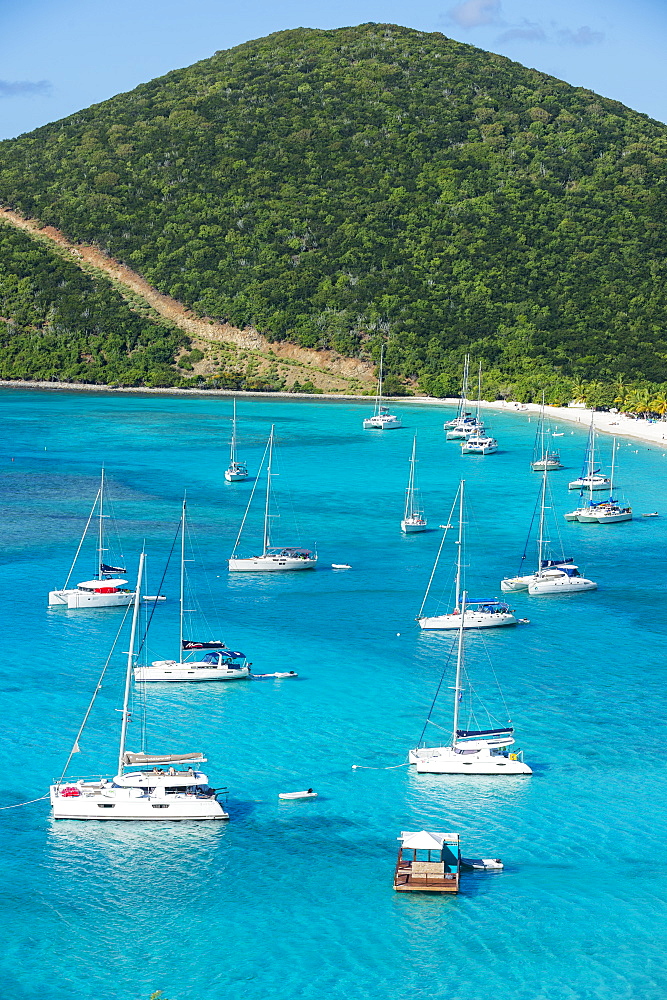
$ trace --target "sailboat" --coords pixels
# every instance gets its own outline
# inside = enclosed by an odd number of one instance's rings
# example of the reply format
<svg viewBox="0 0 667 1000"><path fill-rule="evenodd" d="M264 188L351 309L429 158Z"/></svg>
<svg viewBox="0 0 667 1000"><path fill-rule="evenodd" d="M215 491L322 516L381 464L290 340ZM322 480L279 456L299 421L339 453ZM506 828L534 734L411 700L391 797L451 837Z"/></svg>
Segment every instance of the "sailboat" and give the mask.
<svg viewBox="0 0 667 1000"><path fill-rule="evenodd" d="M496 627L516 624L517 620L512 611L506 603L495 600L468 601L464 612L461 606L462 582L462 564L464 543L464 481L461 480L458 493L459 505L459 524L457 544L456 581L456 594L454 611L448 614L428 617L422 614L427 601L449 525L449 520L441 542L417 619L420 627L425 630L446 630L462 628L481 628Z"/></svg>
<svg viewBox="0 0 667 1000"><path fill-rule="evenodd" d="M383 366L384 344L381 349L378 380L377 384L374 413L372 417L364 419L363 424L363 429L392 429L403 427L401 420L395 415L391 414L388 407L383 404L382 399L383 377Z"/></svg>
<svg viewBox="0 0 667 1000"><path fill-rule="evenodd" d="M227 482L233 482L242 481L248 478L248 470L246 464L238 461L236 443L236 400L234 397L233 404L233 409L232 432L230 448L230 462L229 466L225 471L224 475Z"/></svg>
<svg viewBox="0 0 667 1000"><path fill-rule="evenodd" d="M461 393L457 414L453 420L445 422L443 426L446 432L446 440L467 440L471 435L476 434L484 435L485 431L483 424L479 418L479 406L477 416L473 416L467 409L468 401L467 397L470 360L470 354L465 354Z"/></svg>
<svg viewBox="0 0 667 1000"><path fill-rule="evenodd" d="M566 520L577 520L581 523L614 523L632 520L633 516L631 506L622 506L613 498L614 478L616 464L617 440L613 438L612 462L610 478L609 499L600 501L594 501L591 494L588 507L582 507L577 510L565 515Z"/></svg>
<svg viewBox="0 0 667 1000"><path fill-rule="evenodd" d="M537 547L538 551L538 567L534 573L503 579L501 583L501 591L506 592L528 591L529 595L535 596L547 594L570 593L597 589L597 583L580 575L578 567L571 557L558 559L553 559L546 556L549 541L545 536L545 522L547 494L547 470L545 466L542 471L542 480L539 499L540 511ZM528 543L528 539L520 562L525 560Z"/></svg>
<svg viewBox="0 0 667 1000"><path fill-rule="evenodd" d="M141 586L145 557L142 552L140 559L125 677L117 770L112 778L66 778L67 771L74 754L80 752L79 742L103 680L111 655L107 660L61 776L49 789L54 819L159 821L180 820L228 820L229 816L216 796L216 789L210 787L207 775L198 769L206 760L202 753L151 753L143 750L136 752L127 749L128 728L130 720L130 695Z"/></svg>
<svg viewBox="0 0 667 1000"><path fill-rule="evenodd" d="M70 609L91 609L129 606L134 598L134 591L127 589L128 581L117 576L126 573L125 568L109 565L106 561L105 520L107 516L104 511L105 489L105 472L102 468L100 485L66 580L62 588L48 593L48 607L66 607ZM74 587L68 586L75 566L96 511L98 520L96 558L96 573L92 579L80 582Z"/></svg>
<svg viewBox="0 0 667 1000"><path fill-rule="evenodd" d="M316 567L318 557L316 551L306 548L292 546L284 547L271 545L270 521L272 516L270 510L272 469L274 446L274 426L272 425L262 464L268 452L262 554L245 557L238 556L238 550L244 527L253 499L258 480L256 480L237 536L233 552L228 562L230 572L274 572L312 569Z"/></svg>
<svg viewBox="0 0 667 1000"><path fill-rule="evenodd" d="M577 489L581 491L587 490L591 491L609 490L611 483L610 479L600 472L599 468L595 468L595 440L594 411L591 411L591 422L584 464L581 475L567 485L570 490Z"/></svg>
<svg viewBox="0 0 667 1000"><path fill-rule="evenodd" d="M401 530L405 533L414 533L426 530L427 526L427 521L424 517L418 498L418 494L415 485L416 439L416 435L413 439L413 444L410 462L410 470L408 484L406 491L406 495L404 516L401 522Z"/></svg>
<svg viewBox="0 0 667 1000"><path fill-rule="evenodd" d="M138 683L157 682L227 681L250 678L251 670L244 653L228 649L223 642L218 640L198 641L184 638L185 592L185 574L186 500L183 499L180 528L181 546L180 557L180 595L178 660L157 660L148 665L136 665L134 669L134 678ZM207 650L201 659L189 659L202 650Z"/></svg>
<svg viewBox="0 0 667 1000"><path fill-rule="evenodd" d="M560 453L557 449L551 448L547 448L545 444L546 429L545 404L545 394L543 391L539 423L536 434L531 467L532 471L553 471L562 469L563 467L560 457ZM563 436L553 434L551 436Z"/></svg>
<svg viewBox="0 0 667 1000"><path fill-rule="evenodd" d="M464 663L464 620L467 613L467 593L462 594L453 705L452 735L450 743L445 746L427 747L423 745L423 738L437 700L437 692L423 728L418 747L409 752L409 764L415 764L418 773L503 775L532 774L531 768L524 763L522 751L509 752L514 743L514 728L509 723L501 728L483 729L459 729L459 720L462 701L465 693L469 693L472 704L473 689L469 684L466 690L463 685ZM442 684L445 670L443 669L438 690Z"/></svg>

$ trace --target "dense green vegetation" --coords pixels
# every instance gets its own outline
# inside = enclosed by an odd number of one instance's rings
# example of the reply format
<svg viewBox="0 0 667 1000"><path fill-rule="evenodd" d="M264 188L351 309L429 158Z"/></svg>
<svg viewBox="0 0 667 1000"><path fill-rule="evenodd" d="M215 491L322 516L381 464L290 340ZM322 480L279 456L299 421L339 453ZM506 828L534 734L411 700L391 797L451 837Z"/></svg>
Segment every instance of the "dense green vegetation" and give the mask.
<svg viewBox="0 0 667 1000"><path fill-rule="evenodd" d="M177 349L188 340L181 333L134 313L107 279L89 275L44 243L4 223L0 228L0 379L29 379L129 385L170 386L180 382L172 367Z"/></svg>
<svg viewBox="0 0 667 1000"><path fill-rule="evenodd" d="M573 383L595 381L609 393L616 376L658 384L667 381L667 197L667 127L610 100L445 37L384 24L327 31L297 28L240 46L0 146L0 201L63 230L70 238L94 242L144 275L153 284L201 313L311 347L331 347L345 354L376 352L380 340L387 341L387 360L395 389L408 377L433 394L450 394L457 389L462 355L467 349L485 361L485 395L510 392L527 399L546 384L555 399L570 394Z"/></svg>

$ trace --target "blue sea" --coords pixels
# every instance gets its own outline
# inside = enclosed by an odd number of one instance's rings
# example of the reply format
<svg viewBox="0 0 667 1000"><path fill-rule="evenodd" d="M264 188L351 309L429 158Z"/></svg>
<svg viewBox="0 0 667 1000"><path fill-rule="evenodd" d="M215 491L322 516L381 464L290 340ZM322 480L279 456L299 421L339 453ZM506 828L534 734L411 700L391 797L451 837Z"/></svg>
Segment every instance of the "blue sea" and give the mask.
<svg viewBox="0 0 667 1000"><path fill-rule="evenodd" d="M581 469L587 428L563 424L557 441L567 469L549 475L555 520L565 549L599 585L598 592L553 597L512 596L512 605L530 624L466 637L467 672L496 719L507 719L493 681L495 671L533 777L496 779L421 776L402 764L419 737L452 643L452 635L421 633L414 622L460 478L467 490L466 585L474 598L498 597L500 577L517 573L541 480L529 468L536 423L525 414L493 414L490 424L502 447L493 457L463 457L442 431L446 408L400 402L405 429L378 433L360 428L373 403L242 397L238 405L240 457L256 472L272 423L278 440L274 536L276 543L318 545L318 570L281 576L230 575L225 570L253 483L226 484L231 399L5 390L0 394L3 625L0 644L4 762L0 806L41 797L62 768L124 612L46 610L47 592L63 583L105 466L121 554L132 580L143 544L148 554L148 592L158 586L187 492L194 555L187 572L211 627L206 634L248 654L257 672L297 670L299 679L152 687L147 694L147 744L152 750L205 750L210 784L228 787L229 824L54 823L46 800L0 812L2 903L1 994L14 1000L147 1000L153 990L172 1000L660 1000L667 994L665 684L666 456L659 447L620 442L619 490L638 512L660 510L664 516L611 526L568 524L561 517L578 499L566 486ZM463 855L502 857L504 872L466 874L458 897L394 893L392 885L399 832L422 829L460 832ZM71 768L75 774L115 773L126 637L122 637ZM150 654L162 659L177 654L178 563L172 559L150 631ZM418 478L431 531L403 538L400 527L413 433L417 433ZM427 612L450 608L455 551L453 531L447 538ZM451 680L446 677L432 718L449 730ZM83 549L74 579L87 579L95 569L92 545ZM277 793L313 786L316 800L281 803ZM249 517L246 553L259 545L259 511ZM128 746L139 748L142 710L138 698Z"/></svg>

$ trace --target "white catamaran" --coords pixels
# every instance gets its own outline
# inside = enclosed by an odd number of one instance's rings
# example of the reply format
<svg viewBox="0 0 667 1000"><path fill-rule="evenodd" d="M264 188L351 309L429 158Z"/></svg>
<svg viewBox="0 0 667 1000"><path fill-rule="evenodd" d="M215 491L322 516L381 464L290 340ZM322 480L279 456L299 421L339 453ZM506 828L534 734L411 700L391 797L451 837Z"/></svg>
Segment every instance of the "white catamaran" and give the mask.
<svg viewBox="0 0 667 1000"><path fill-rule="evenodd" d="M413 439L413 446L410 461L410 470L406 494L404 514L401 524L401 530L405 533L414 533L426 530L427 524L419 499L419 495L416 485L415 465L416 461L416 435Z"/></svg>
<svg viewBox="0 0 667 1000"><path fill-rule="evenodd" d="M230 463L224 474L226 481L231 483L246 480L248 477L248 470L246 464L239 461L237 455L236 432L236 400L234 397L233 404L233 409L232 432L230 447Z"/></svg>
<svg viewBox="0 0 667 1000"><path fill-rule="evenodd" d="M583 468L580 476L568 484L569 490L592 491L609 490L611 483L609 477L600 472L600 469L595 467L595 440L594 411L592 411L590 428Z"/></svg>
<svg viewBox="0 0 667 1000"><path fill-rule="evenodd" d="M543 391L539 423L537 428L531 464L532 471L554 471L562 469L563 467L560 457L560 452L554 448L548 449L545 443L545 439L547 430L547 423L545 413L545 394Z"/></svg>
<svg viewBox="0 0 667 1000"><path fill-rule="evenodd" d="M426 617L423 613L436 571L447 531L451 525L449 519L438 550L433 568L417 619L420 627L425 630L449 630L461 628L474 629L513 625L517 623L515 615L506 603L492 599L475 601L468 601L464 612L461 606L462 584L462 571L464 540L464 481L461 480L458 493L459 507L459 525L457 545L455 609L449 614Z"/></svg>
<svg viewBox="0 0 667 1000"><path fill-rule="evenodd" d="M531 768L524 763L522 750L510 751L515 741L513 728L510 723L501 728L479 729L459 729L460 713L464 695L468 694L472 716L474 690L471 685L464 686L464 618L467 612L465 591L462 595L453 704L452 734L450 743L444 746L425 746L423 740L427 727L432 721L431 717L446 670L445 666L417 747L409 752L409 764L415 764L417 773L483 775L503 775L532 774Z"/></svg>
<svg viewBox="0 0 667 1000"><path fill-rule="evenodd" d="M262 463L266 457L267 480L266 487L262 554L242 557L237 554L246 519L252 503L259 476L255 481L237 537L232 555L228 562L230 572L276 572L312 569L316 567L318 558L317 553L311 549L293 546L283 547L271 545L270 530L270 520L272 516L270 511L272 468L274 445L274 428L273 424Z"/></svg>
<svg viewBox="0 0 667 1000"><path fill-rule="evenodd" d="M243 652L228 649L223 642L218 640L198 641L184 638L184 617L187 612L185 605L185 572L186 502L184 498L180 526L181 543L179 633L178 660L156 660L149 664L137 664L134 669L135 681L140 683L149 682L178 682L227 681L250 678L251 669ZM200 650L206 650L202 658L193 659L189 657L197 656Z"/></svg>
<svg viewBox="0 0 667 1000"><path fill-rule="evenodd" d="M107 517L104 506L105 494L105 473L102 469L100 486L65 582L61 589L51 591L48 596L48 607L65 607L69 609L93 609L128 606L134 600L134 592L127 588L128 580L119 578L118 574L124 574L126 570L118 566L109 565L106 561L107 555L105 524ZM93 579L80 582L74 588L69 585L75 566L96 511L98 520L96 559L96 573Z"/></svg>
<svg viewBox="0 0 667 1000"><path fill-rule="evenodd" d="M593 491L589 488L589 500L587 505L582 505L578 508L564 515L565 519L569 521L577 521L581 523L615 523L633 520L632 507L623 505L613 498L615 469L616 469L617 442L615 437L613 440L611 472L609 482L609 497L605 500L597 501L593 500ZM583 489L580 495L580 501L583 501Z"/></svg>
<svg viewBox="0 0 667 1000"><path fill-rule="evenodd" d="M200 753L151 753L144 750L137 752L127 750L126 743L130 718L130 693L144 560L143 552L140 559L125 677L117 773L111 778L67 778L67 771L74 754L80 752L79 743L112 655L107 660L61 776L49 789L54 819L158 821L189 820L228 820L229 816L215 795L218 790L210 787L207 776L198 767L207 759Z"/></svg>
<svg viewBox="0 0 667 1000"><path fill-rule="evenodd" d="M376 393L374 413L372 417L364 419L363 424L364 429L394 429L403 427L401 420L395 415L391 414L388 407L383 404L382 396L383 380L383 366L384 344L381 349L378 380Z"/></svg>

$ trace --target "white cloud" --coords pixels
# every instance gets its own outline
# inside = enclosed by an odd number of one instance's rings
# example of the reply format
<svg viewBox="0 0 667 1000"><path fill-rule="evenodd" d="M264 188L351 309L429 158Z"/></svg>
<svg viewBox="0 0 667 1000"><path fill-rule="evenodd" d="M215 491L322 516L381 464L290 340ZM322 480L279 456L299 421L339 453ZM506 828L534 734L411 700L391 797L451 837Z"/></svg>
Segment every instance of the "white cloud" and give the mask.
<svg viewBox="0 0 667 1000"><path fill-rule="evenodd" d="M449 10L449 16L452 21L464 28L472 28L492 24L500 24L501 6L500 0L465 0Z"/></svg>

